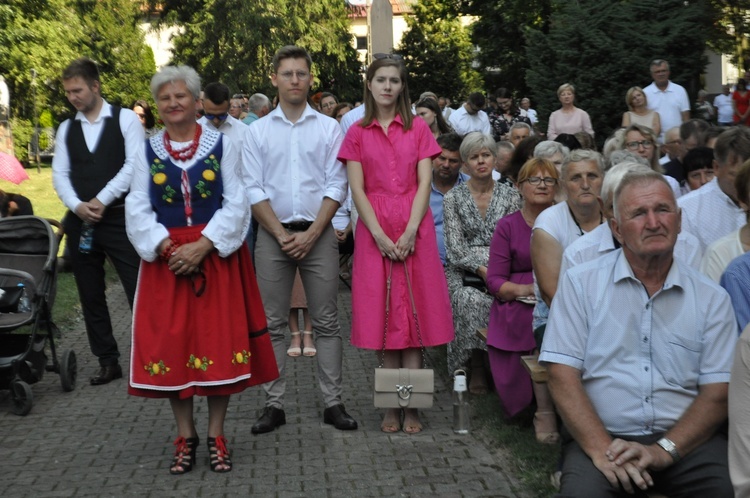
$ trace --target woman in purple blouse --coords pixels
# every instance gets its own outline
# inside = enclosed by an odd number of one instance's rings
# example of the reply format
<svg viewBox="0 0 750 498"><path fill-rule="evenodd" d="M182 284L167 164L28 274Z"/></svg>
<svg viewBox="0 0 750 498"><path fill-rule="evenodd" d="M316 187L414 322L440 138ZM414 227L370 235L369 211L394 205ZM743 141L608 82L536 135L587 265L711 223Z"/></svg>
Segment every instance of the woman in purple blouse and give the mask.
<svg viewBox="0 0 750 498"><path fill-rule="evenodd" d="M490 312L487 341L491 369L496 389L507 414L512 417L531 404L532 398L536 396L537 410L534 421L538 441L546 443L556 443L559 439L553 405L545 384L532 384L530 377L521 364L520 357L531 353L537 349L532 328L532 315L534 296L530 244L532 229L537 215L553 204L558 185L558 173L553 163L545 159L533 158L524 164L518 175L518 187L523 199L523 206L521 210L500 219L496 226L491 243L487 277L488 290L495 296Z"/></svg>

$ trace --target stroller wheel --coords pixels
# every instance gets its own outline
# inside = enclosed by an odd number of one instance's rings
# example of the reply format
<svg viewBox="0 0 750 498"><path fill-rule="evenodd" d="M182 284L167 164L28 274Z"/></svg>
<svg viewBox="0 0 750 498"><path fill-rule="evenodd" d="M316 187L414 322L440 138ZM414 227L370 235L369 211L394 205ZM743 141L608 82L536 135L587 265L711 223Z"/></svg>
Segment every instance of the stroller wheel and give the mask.
<svg viewBox="0 0 750 498"><path fill-rule="evenodd" d="M75 353L72 349L66 349L61 356L61 362L59 374L63 390L67 392L73 391L76 387L77 371L77 361Z"/></svg>
<svg viewBox="0 0 750 498"><path fill-rule="evenodd" d="M13 404L11 411L15 414L21 416L27 415L31 410L33 402L33 394L30 386L25 381L16 381L11 383L12 400Z"/></svg>

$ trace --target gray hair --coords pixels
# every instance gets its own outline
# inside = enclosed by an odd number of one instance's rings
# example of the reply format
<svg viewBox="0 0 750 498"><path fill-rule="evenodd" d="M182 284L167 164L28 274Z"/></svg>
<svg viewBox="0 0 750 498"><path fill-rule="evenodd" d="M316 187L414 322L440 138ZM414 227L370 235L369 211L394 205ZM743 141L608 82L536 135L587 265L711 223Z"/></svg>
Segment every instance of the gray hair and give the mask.
<svg viewBox="0 0 750 498"><path fill-rule="evenodd" d="M509 134L510 134L516 129L520 129L524 128L528 130L531 134L531 126L524 122L519 121L515 123L509 128Z"/></svg>
<svg viewBox="0 0 750 498"><path fill-rule="evenodd" d="M495 140L492 136L478 132L471 132L465 136L461 144L459 151L461 159L465 164L468 160L468 157L474 153L486 148L489 150L493 157L496 157L497 153Z"/></svg>
<svg viewBox="0 0 750 498"><path fill-rule="evenodd" d="M515 147L512 142L505 140L501 140L503 141L496 142L496 146L498 154L502 149L503 149L511 153L515 150Z"/></svg>
<svg viewBox="0 0 750 498"><path fill-rule="evenodd" d="M249 110L255 114L263 108L263 107L271 105L270 99L265 95L260 93L257 93L252 95L249 99L248 106L249 104Z"/></svg>
<svg viewBox="0 0 750 498"><path fill-rule="evenodd" d="M640 170L635 171L631 171L624 175L614 190L613 203L613 214L615 219L619 224L621 221L618 205L618 201L623 191L628 185L637 183L642 184L648 184L656 182L661 182L666 186L672 203L676 206L677 202L673 191L663 174L650 170L644 171Z"/></svg>
<svg viewBox="0 0 750 498"><path fill-rule="evenodd" d="M605 205L611 200L614 193L624 176L629 173L640 173L652 171L648 165L630 160L626 160L613 165L607 172L602 184L600 195Z"/></svg>
<svg viewBox="0 0 750 498"><path fill-rule="evenodd" d="M533 155L534 157L547 159L553 156L557 153L561 153L564 161L570 153L570 149L561 143L549 140L545 140L537 144L534 150Z"/></svg>
<svg viewBox="0 0 750 498"><path fill-rule="evenodd" d="M608 174L616 165L625 162L634 162L649 167L651 166L648 160L626 149L619 149L611 153L607 161L606 168Z"/></svg>
<svg viewBox="0 0 750 498"><path fill-rule="evenodd" d="M649 66L649 68L658 67L656 66L666 65L666 70L670 70L669 62L667 60L663 59L656 59L652 60Z"/></svg>
<svg viewBox="0 0 750 498"><path fill-rule="evenodd" d="M563 163L561 169L561 175L564 180L566 177L569 164L573 163L589 161L595 164L600 174L604 175L604 163L602 155L598 152L587 149L577 149L572 151Z"/></svg>
<svg viewBox="0 0 750 498"><path fill-rule="evenodd" d="M184 82L188 89L196 100L200 97L201 89L201 80L199 74L191 67L184 64L179 66L167 66L163 68L154 75L151 80L150 87L153 98L157 101L157 95L162 86L168 83L173 83L179 81Z"/></svg>
<svg viewBox="0 0 750 498"><path fill-rule="evenodd" d="M623 140L625 129L620 127L619 129L615 130L611 136L606 139L602 148L602 153L605 158L608 158L614 151L618 150L619 143Z"/></svg>

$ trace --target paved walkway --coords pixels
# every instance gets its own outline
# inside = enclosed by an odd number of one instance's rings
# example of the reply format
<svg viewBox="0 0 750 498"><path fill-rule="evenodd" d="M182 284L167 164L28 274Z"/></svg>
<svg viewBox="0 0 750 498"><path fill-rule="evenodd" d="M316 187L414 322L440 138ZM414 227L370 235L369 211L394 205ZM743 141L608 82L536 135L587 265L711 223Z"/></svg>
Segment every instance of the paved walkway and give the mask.
<svg viewBox="0 0 750 498"><path fill-rule="evenodd" d="M197 398L197 426L202 439L195 468L183 477L168 474L176 428L166 400L149 400L127 396L125 379L106 386L91 387L87 381L97 368L86 341L82 323L64 334L62 346L76 349L80 374L75 392L63 393L58 375L48 372L41 382L32 386L35 402L30 414L22 418L9 413L11 404L7 390L0 392L0 492L4 497L41 496L188 496L423 497L522 497L500 455L486 447L475 435L457 436L452 431L451 387L436 375L436 395L434 408L424 412L425 432L415 435L380 433L381 414L372 405L374 354L352 348L347 341L350 321L350 291L342 286L339 300L344 341L344 401L348 412L358 420L361 429L344 433L322 423L323 406L315 377L314 359L300 358L288 360L287 424L272 433L254 436L249 431L263 405L262 388L254 388L232 398L226 423L227 436L235 465L231 474L210 473L204 438L207 420L205 400ZM125 363L129 357L130 313L119 285L110 291L113 318Z"/></svg>

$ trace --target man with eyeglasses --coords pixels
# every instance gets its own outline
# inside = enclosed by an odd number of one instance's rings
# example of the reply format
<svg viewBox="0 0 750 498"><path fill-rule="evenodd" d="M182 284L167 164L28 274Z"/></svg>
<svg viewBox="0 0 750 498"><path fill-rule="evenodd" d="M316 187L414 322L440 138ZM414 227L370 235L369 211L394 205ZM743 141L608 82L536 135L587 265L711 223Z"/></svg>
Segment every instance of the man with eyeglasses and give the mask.
<svg viewBox="0 0 750 498"><path fill-rule="evenodd" d="M670 70L668 60L656 59L651 62L650 67L651 74L654 81L644 89L648 103L648 108L658 112L661 122L662 133L659 137L659 142L664 143L664 131L674 127L678 127L681 123L690 119L690 102L686 90L681 86L669 80Z"/></svg>
<svg viewBox="0 0 750 498"><path fill-rule="evenodd" d="M734 181L738 169L750 156L750 129L743 127L736 127L723 132L717 140L714 149L714 179L697 189L679 198L678 203L682 211L682 228L697 237L701 244L701 249L704 253L709 245L720 238L741 228L746 222L745 212L739 205Z"/></svg>
<svg viewBox="0 0 750 498"><path fill-rule="evenodd" d="M491 133L491 127L487 113L482 110L485 106L486 102L484 95L478 91L469 95L467 101L450 115L449 122L454 131L462 136L475 131L490 135Z"/></svg>
<svg viewBox="0 0 750 498"><path fill-rule="evenodd" d="M236 95L231 98L229 107L228 111L230 116L234 117L236 119L241 120L243 111L243 101L239 95Z"/></svg>
<svg viewBox="0 0 750 498"><path fill-rule="evenodd" d="M318 381L324 400L323 422L341 430L357 430L357 423L345 410L342 400L342 343L337 304L339 267L337 238L332 223L332 217L347 197L347 180L344 165L336 159L344 135L337 121L313 109L307 102L312 79L310 72L312 61L306 50L295 46L287 46L278 50L273 59L272 83L278 90L279 105L267 116L248 126L243 149L243 163L251 179L248 192L253 214L259 223L255 253L256 273L280 375L279 379L263 385L266 395L266 405L261 416L251 428L253 434L268 433L285 424L284 397L286 388L285 365L287 354L285 335L287 330L292 287L297 269L300 273L307 298L317 351Z"/></svg>

